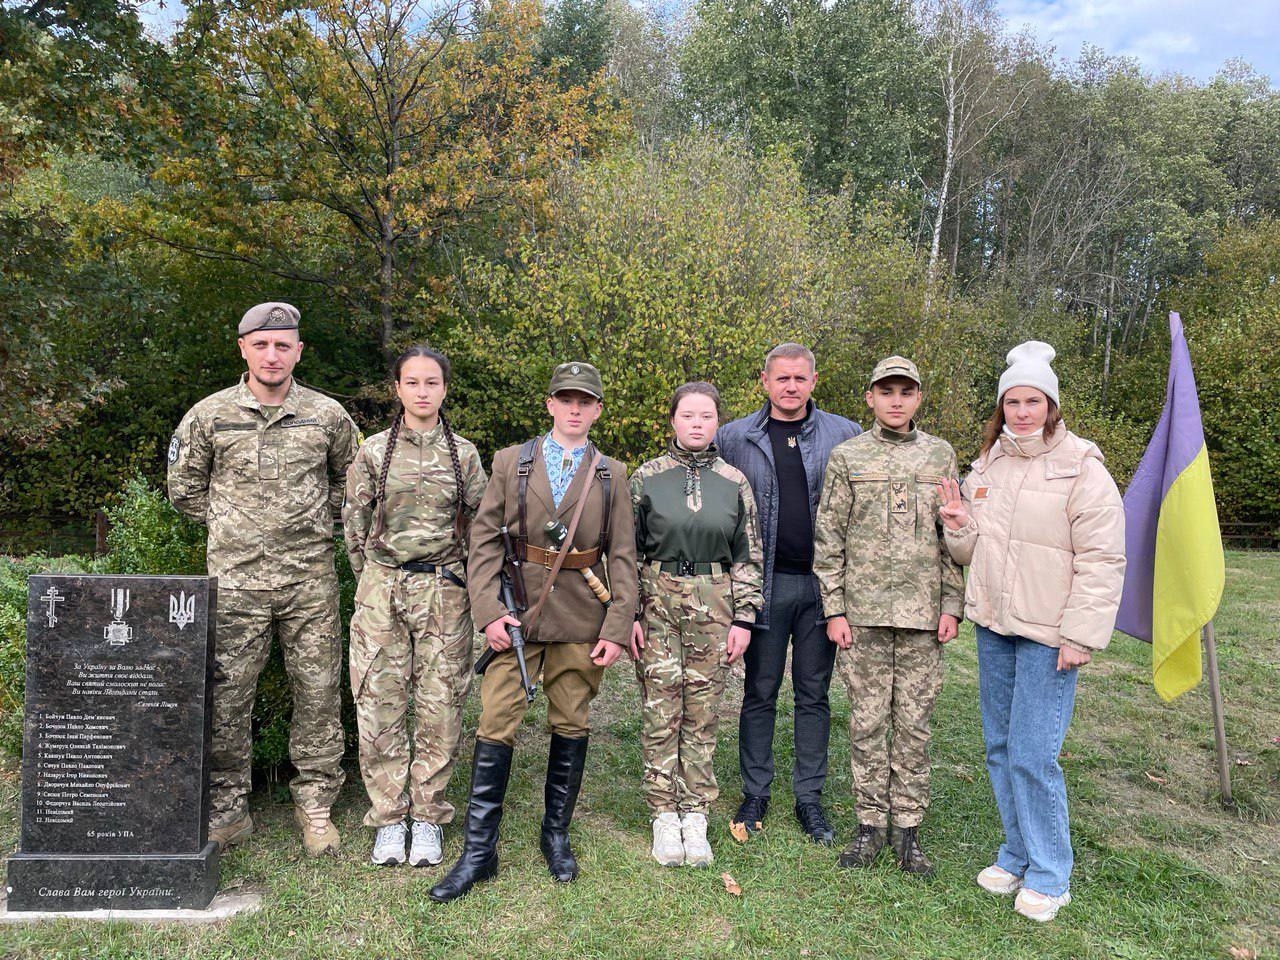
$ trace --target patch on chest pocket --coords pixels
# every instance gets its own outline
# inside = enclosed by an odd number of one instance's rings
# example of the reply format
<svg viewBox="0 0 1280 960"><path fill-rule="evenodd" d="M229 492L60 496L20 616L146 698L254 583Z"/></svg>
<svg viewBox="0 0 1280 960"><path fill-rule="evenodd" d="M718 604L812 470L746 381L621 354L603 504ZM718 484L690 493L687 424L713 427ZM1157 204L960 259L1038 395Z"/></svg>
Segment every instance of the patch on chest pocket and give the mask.
<svg viewBox="0 0 1280 960"><path fill-rule="evenodd" d="M890 485L890 513L897 515L906 514L909 509L909 499L906 481L892 481Z"/></svg>

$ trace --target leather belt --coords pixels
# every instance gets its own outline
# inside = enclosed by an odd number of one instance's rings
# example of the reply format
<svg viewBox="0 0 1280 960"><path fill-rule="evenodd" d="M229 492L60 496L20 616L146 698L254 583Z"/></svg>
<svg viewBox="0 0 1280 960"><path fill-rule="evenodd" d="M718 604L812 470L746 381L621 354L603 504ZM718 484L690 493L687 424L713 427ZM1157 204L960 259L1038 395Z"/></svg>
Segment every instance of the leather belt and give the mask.
<svg viewBox="0 0 1280 960"><path fill-rule="evenodd" d="M466 588L466 582L445 567L423 561L412 561L401 565L401 569L411 572L420 573L438 573L445 579L461 587Z"/></svg>
<svg viewBox="0 0 1280 960"><path fill-rule="evenodd" d="M730 572L730 564L722 562L695 562L683 560L675 560L673 561L657 561L656 564L663 573L679 576L695 576Z"/></svg>
<svg viewBox="0 0 1280 960"><path fill-rule="evenodd" d="M516 547L517 555L521 560L550 569L554 565L558 551L548 550L528 544L517 542ZM599 561L600 553L598 546L586 551L571 550L565 555L562 565L563 569L585 569L593 566Z"/></svg>

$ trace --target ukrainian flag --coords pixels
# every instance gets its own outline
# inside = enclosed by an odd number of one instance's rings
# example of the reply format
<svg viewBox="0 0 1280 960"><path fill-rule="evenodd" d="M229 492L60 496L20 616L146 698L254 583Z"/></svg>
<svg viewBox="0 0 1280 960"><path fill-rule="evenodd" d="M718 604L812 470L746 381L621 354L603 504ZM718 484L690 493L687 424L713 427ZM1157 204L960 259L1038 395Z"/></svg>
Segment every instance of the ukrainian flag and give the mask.
<svg viewBox="0 0 1280 960"><path fill-rule="evenodd" d="M1148 447L1124 496L1127 568L1116 628L1153 645L1153 682L1160 696L1169 702L1201 681L1201 630L1214 616L1220 603L1225 579L1225 563L1199 404L1188 348L1178 313L1170 313L1171 359L1165 406Z"/></svg>

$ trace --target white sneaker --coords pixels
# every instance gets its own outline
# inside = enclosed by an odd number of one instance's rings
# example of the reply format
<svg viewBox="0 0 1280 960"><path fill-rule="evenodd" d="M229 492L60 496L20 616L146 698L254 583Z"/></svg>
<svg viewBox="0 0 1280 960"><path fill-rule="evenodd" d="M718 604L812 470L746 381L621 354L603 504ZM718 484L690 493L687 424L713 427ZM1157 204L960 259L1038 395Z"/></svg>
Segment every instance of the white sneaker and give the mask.
<svg viewBox="0 0 1280 960"><path fill-rule="evenodd" d="M1047 922L1053 920L1061 907L1065 906L1071 902L1071 897L1069 891L1059 896L1054 896L1042 894L1028 888L1024 887L1018 892L1014 905L1014 910L1023 916L1038 922Z"/></svg>
<svg viewBox="0 0 1280 960"><path fill-rule="evenodd" d="M686 865L697 867L704 867L712 864L714 857L706 836L707 819L704 813L685 813L681 819L681 830L684 847Z"/></svg>
<svg viewBox="0 0 1280 960"><path fill-rule="evenodd" d="M990 893L998 895L1013 895L1022 887L1022 878L1015 875L994 864L984 869L977 875L976 882L983 889Z"/></svg>
<svg viewBox="0 0 1280 960"><path fill-rule="evenodd" d="M442 842L444 837L442 827L434 823L414 820L411 825L412 838L408 860L411 867L420 867L425 865L434 866L440 864L443 858Z"/></svg>
<svg viewBox="0 0 1280 960"><path fill-rule="evenodd" d="M378 828L370 861L375 865L392 866L401 864L405 862L406 841L408 832L404 823L397 823Z"/></svg>
<svg viewBox="0 0 1280 960"><path fill-rule="evenodd" d="M653 836L652 855L659 864L665 866L678 866L685 862L685 849L682 841L680 817L674 812L665 812L657 815L653 821Z"/></svg>

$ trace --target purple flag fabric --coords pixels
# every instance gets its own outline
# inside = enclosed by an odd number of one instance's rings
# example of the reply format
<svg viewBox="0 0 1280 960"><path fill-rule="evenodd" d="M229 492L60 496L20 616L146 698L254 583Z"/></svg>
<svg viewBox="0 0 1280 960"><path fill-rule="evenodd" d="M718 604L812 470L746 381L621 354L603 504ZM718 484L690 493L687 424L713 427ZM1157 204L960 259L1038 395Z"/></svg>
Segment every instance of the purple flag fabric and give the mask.
<svg viewBox="0 0 1280 960"><path fill-rule="evenodd" d="M1171 359L1164 408L1150 442L1124 495L1127 564L1125 581L1116 624L1117 629L1138 639L1152 642L1153 596L1157 527L1161 505L1173 482L1192 462L1204 446L1204 437L1196 388L1188 349L1179 314L1170 312Z"/></svg>

